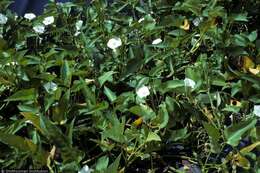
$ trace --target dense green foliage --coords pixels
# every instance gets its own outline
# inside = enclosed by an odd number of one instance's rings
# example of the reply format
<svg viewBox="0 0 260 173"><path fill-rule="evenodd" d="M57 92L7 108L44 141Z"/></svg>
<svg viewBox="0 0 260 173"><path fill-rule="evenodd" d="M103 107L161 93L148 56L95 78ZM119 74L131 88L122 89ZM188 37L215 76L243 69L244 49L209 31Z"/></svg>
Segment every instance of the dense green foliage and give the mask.
<svg viewBox="0 0 260 173"><path fill-rule="evenodd" d="M137 172L181 172L187 170L194 172L259 172L260 134L259 128L260 104L260 40L258 36L260 28L260 2L256 0L132 0L126 1L116 0L112 3L105 0L93 0L87 6L83 0L62 4L50 2L43 15L32 18L16 16L7 9L9 1L1 0L0 5L0 146L0 167L4 169L48 169L52 172L77 172L86 164L96 173Z"/></svg>

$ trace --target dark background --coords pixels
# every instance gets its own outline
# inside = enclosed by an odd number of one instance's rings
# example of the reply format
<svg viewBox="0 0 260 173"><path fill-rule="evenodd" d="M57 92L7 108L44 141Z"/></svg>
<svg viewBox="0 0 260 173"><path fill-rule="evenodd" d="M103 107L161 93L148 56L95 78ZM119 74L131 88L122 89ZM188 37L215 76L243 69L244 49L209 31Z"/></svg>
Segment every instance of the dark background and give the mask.
<svg viewBox="0 0 260 173"><path fill-rule="evenodd" d="M44 6L48 3L48 0L15 0L15 2L14 3L10 5L10 9L15 12L19 15L22 16L26 13L35 13L33 14L39 15L43 13ZM72 0L70 0L57 0L57 2L68 2Z"/></svg>

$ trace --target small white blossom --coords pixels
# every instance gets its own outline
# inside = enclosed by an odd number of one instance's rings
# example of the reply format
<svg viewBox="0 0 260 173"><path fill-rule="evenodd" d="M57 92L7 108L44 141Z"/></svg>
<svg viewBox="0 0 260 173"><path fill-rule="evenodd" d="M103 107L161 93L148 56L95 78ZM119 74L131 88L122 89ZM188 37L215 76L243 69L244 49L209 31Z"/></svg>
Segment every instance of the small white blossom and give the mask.
<svg viewBox="0 0 260 173"><path fill-rule="evenodd" d="M11 63L7 63L6 66L13 66L19 64L16 62L9 62Z"/></svg>
<svg viewBox="0 0 260 173"><path fill-rule="evenodd" d="M77 172L80 173L91 173L92 171L89 167L88 165L84 165L82 169L79 171Z"/></svg>
<svg viewBox="0 0 260 173"><path fill-rule="evenodd" d="M145 20L144 18L140 18L138 21L138 23L140 23Z"/></svg>
<svg viewBox="0 0 260 173"><path fill-rule="evenodd" d="M196 84L192 79L186 78L184 80L184 85L188 87L192 87L190 88L194 89Z"/></svg>
<svg viewBox="0 0 260 173"><path fill-rule="evenodd" d="M138 88L136 92L138 96L138 97L143 98L148 97L146 96L150 95L150 92L148 87L147 86L143 86L139 88L139 90Z"/></svg>
<svg viewBox="0 0 260 173"><path fill-rule="evenodd" d="M27 13L24 15L24 19L25 18L29 20L31 20L37 17L36 16L34 13Z"/></svg>
<svg viewBox="0 0 260 173"><path fill-rule="evenodd" d="M153 40L152 44L155 45L156 45L162 42L162 39L160 38Z"/></svg>
<svg viewBox="0 0 260 173"><path fill-rule="evenodd" d="M81 32L80 31L76 31L74 35L74 36L78 36Z"/></svg>
<svg viewBox="0 0 260 173"><path fill-rule="evenodd" d="M57 84L53 82L48 82L43 85L43 86L48 93L51 93L57 90L58 88Z"/></svg>
<svg viewBox="0 0 260 173"><path fill-rule="evenodd" d="M44 18L43 23L43 24L47 26L48 25L52 24L54 21L54 17L52 16L51 16Z"/></svg>
<svg viewBox="0 0 260 173"><path fill-rule="evenodd" d="M84 21L80 20L76 22L76 30L78 31L82 28L83 22Z"/></svg>
<svg viewBox="0 0 260 173"><path fill-rule="evenodd" d="M37 25L33 27L33 29L36 33L40 33L40 34L44 33L45 29L44 25Z"/></svg>
<svg viewBox="0 0 260 173"><path fill-rule="evenodd" d="M8 19L4 14L0 13L0 24L6 24Z"/></svg>
<svg viewBox="0 0 260 173"><path fill-rule="evenodd" d="M191 22L195 25L193 26L199 26L199 25L201 22L201 18L198 17L196 18Z"/></svg>
<svg viewBox="0 0 260 173"><path fill-rule="evenodd" d="M107 46L112 49L114 50L122 45L122 42L120 38L116 37L111 39L107 42Z"/></svg>
<svg viewBox="0 0 260 173"><path fill-rule="evenodd" d="M260 105L255 105L254 108L253 112L256 116L260 117Z"/></svg>

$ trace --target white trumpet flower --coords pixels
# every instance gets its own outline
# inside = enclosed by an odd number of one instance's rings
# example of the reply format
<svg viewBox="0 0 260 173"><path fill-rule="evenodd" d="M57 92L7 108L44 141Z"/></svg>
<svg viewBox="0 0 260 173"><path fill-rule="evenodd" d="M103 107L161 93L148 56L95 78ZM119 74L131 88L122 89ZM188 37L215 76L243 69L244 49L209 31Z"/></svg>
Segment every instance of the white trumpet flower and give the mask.
<svg viewBox="0 0 260 173"><path fill-rule="evenodd" d="M29 20L31 20L37 17L36 16L34 13L27 13L24 15L24 19L25 18Z"/></svg>
<svg viewBox="0 0 260 173"><path fill-rule="evenodd" d="M6 24L8 19L4 14L0 13L0 24Z"/></svg>
<svg viewBox="0 0 260 173"><path fill-rule="evenodd" d="M52 24L54 21L54 17L52 16L51 16L44 18L43 23L43 24L47 26L48 25Z"/></svg>
<svg viewBox="0 0 260 173"><path fill-rule="evenodd" d="M150 92L148 87L147 86L143 86L139 88L138 88L136 92L138 96L138 97L143 98L148 97L146 96L150 95Z"/></svg>
<svg viewBox="0 0 260 173"><path fill-rule="evenodd" d="M115 38L111 38L107 43L107 46L112 49L114 50L122 45L122 42L120 38L116 37Z"/></svg>
<svg viewBox="0 0 260 173"><path fill-rule="evenodd" d="M77 21L75 25L76 25L76 30L78 31L82 28L83 22L84 21L80 20L78 21Z"/></svg>
<svg viewBox="0 0 260 173"><path fill-rule="evenodd" d="M33 27L33 30L37 33L41 34L44 33L45 29L44 25L37 25Z"/></svg>
<svg viewBox="0 0 260 173"><path fill-rule="evenodd" d="M185 78L184 81L184 85L188 87L192 87L190 88L194 89L196 84L195 81L191 80L193 79Z"/></svg>
<svg viewBox="0 0 260 173"><path fill-rule="evenodd" d="M260 105L255 105L254 108L253 112L256 116L260 117Z"/></svg>

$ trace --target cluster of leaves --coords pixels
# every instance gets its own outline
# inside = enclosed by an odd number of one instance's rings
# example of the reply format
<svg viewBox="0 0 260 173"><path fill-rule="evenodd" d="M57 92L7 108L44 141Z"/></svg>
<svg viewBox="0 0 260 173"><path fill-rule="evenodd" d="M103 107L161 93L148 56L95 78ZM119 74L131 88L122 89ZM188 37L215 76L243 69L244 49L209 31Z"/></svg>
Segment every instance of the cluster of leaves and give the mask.
<svg viewBox="0 0 260 173"><path fill-rule="evenodd" d="M6 24L0 24L0 121L0 168L19 168L48 169L52 172L77 172L86 164L95 172L181 172L187 170L195 172L229 172L234 171L255 172L260 171L259 148L260 141L259 120L259 112L253 110L260 102L260 42L258 38L260 27L257 23L259 19L260 2L253 0L240 0L239 2L230 0L156 0L150 1L136 0L107 2L106 0L97 0L86 3L82 0L63 4L50 2L43 15L30 20L15 15L6 9L10 2L6 0L1 0L0 5L1 13L7 16L8 20ZM39 24L48 16L53 16L55 20L53 24L46 26L44 33L37 33L32 27ZM120 38L123 44L112 50L106 45L111 38ZM148 86L150 95L141 99L136 92L141 86ZM185 78L195 82L195 86L186 85ZM75 24L80 20L84 21L82 27L78 28ZM163 41L157 44L151 44L158 38Z"/></svg>

